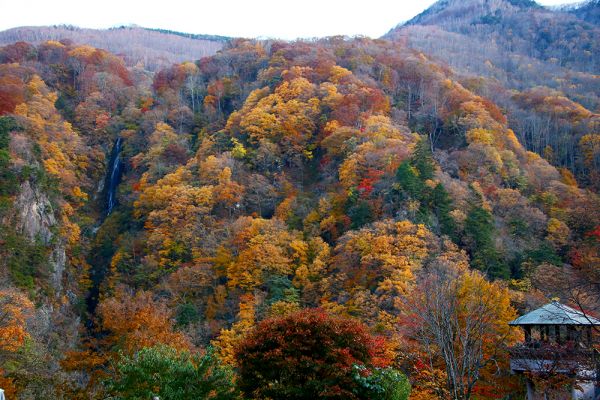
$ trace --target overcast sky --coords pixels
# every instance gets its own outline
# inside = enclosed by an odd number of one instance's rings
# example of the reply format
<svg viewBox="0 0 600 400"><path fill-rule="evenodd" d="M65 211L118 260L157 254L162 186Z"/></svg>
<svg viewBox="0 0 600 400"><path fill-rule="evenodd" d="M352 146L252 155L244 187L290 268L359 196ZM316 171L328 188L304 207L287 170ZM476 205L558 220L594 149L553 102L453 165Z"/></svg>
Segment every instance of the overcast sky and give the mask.
<svg viewBox="0 0 600 400"><path fill-rule="evenodd" d="M241 37L267 37L287 39L302 37L318 37L342 34L351 36L360 35L379 37L400 22L408 20L428 7L434 0L259 0L93 0L0 0L0 30L21 26L67 24L92 28L105 28L121 25L135 24L146 27L167 29L191 33L202 33ZM541 0L540 4L551 5L576 2L581 0Z"/></svg>

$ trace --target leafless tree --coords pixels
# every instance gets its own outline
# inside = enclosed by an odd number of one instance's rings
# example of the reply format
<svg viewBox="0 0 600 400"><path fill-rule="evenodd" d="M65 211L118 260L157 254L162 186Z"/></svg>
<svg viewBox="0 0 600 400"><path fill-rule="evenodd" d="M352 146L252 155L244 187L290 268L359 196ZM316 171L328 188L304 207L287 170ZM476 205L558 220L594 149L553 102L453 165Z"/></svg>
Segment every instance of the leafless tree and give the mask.
<svg viewBox="0 0 600 400"><path fill-rule="evenodd" d="M433 265L420 277L414 293L403 298L404 305L409 313L416 318L415 324L417 327L413 334L417 341L421 343L428 355L431 367L436 363L435 359L441 356L447 377L447 388L449 396L456 400L470 399L475 385L479 379L482 369L488 365L497 363L495 354L490 355L485 342L496 334L494 303L493 295L485 291L464 295L462 282L463 272L450 264L441 262Z"/></svg>
<svg viewBox="0 0 600 400"><path fill-rule="evenodd" d="M214 54L223 48L224 42L220 40L216 40L197 38L169 32L161 32L134 26L117 28L105 30L87 29L68 26L49 26L45 27L25 27L15 28L0 32L0 45L10 44L19 41L25 41L36 45L49 40L58 41L68 39L78 44L85 44L104 49L123 56L128 66L143 65L147 70L154 71L167 67L174 63L197 60Z"/></svg>

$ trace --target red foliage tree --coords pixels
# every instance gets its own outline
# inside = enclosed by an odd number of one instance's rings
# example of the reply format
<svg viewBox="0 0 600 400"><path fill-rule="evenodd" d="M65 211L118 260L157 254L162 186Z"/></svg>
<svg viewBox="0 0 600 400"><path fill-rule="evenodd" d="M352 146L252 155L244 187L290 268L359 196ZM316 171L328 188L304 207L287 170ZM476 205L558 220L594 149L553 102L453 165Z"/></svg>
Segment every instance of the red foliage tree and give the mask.
<svg viewBox="0 0 600 400"><path fill-rule="evenodd" d="M21 63L30 58L34 58L36 50L35 47L28 43L20 41L13 44L8 45L0 49L0 63Z"/></svg>
<svg viewBox="0 0 600 400"><path fill-rule="evenodd" d="M330 316L321 310L310 309L297 312L286 316L262 321L241 343L236 350L236 358L239 369L239 381L241 389L249 396L261 398L312 399L359 399L355 390L357 385L352 374L352 365L361 365L369 367L386 365L387 361L383 354L384 345L379 339L371 336L364 325L352 319Z"/></svg>
<svg viewBox="0 0 600 400"><path fill-rule="evenodd" d="M14 64L0 64L0 115L14 112L15 106L25 101L25 85L23 81L23 76L28 73L32 73L27 69Z"/></svg>

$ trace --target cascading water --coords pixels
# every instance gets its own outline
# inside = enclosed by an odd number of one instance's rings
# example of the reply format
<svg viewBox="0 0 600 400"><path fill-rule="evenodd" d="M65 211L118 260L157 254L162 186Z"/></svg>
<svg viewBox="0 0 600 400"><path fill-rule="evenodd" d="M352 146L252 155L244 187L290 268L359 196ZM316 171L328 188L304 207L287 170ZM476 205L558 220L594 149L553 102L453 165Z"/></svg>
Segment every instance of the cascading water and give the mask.
<svg viewBox="0 0 600 400"><path fill-rule="evenodd" d="M107 200L106 207L107 215L110 215L117 203L116 198L116 194L117 188L121 178L121 160L120 155L122 143L122 138L118 137L113 148L109 165L110 173L107 177Z"/></svg>
<svg viewBox="0 0 600 400"><path fill-rule="evenodd" d="M103 223L93 232L95 236L88 260L90 267L90 279L92 283L86 299L88 315L86 325L91 332L94 327L94 318L96 307L99 301L101 286L105 279L112 256L114 253L113 242L114 238L103 230ZM105 216L108 217L117 205L117 190L122 176L123 168L123 163L121 159L122 142L122 138L118 137L115 142L112 149L105 180L105 201L100 204L104 208ZM104 223L104 219L99 222Z"/></svg>

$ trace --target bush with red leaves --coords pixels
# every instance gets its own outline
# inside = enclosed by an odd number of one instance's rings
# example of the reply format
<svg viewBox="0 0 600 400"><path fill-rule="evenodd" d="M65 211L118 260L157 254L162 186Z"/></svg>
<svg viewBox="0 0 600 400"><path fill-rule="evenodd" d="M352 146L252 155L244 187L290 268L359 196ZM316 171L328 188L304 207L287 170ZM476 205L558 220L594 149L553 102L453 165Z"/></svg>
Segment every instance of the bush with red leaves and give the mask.
<svg viewBox="0 0 600 400"><path fill-rule="evenodd" d="M240 344L236 350L240 387L250 398L285 399L362 399L361 390L353 372L353 365L365 366L364 373L369 374L373 367L385 366L386 360L382 357L384 341L370 335L366 326L356 320L326 315L325 311L312 309L300 311L286 316L262 321Z"/></svg>

